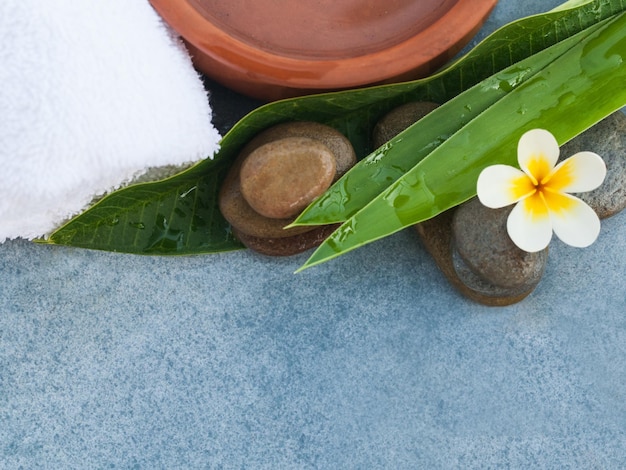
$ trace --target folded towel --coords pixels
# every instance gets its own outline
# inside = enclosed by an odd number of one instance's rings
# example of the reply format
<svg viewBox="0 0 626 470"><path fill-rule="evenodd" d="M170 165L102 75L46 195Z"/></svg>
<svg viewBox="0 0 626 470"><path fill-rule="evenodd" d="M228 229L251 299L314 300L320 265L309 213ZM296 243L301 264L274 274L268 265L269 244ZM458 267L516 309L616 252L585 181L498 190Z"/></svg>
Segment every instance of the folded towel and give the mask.
<svg viewBox="0 0 626 470"><path fill-rule="evenodd" d="M0 0L0 242L19 237L30 239L48 234L69 217L83 210L93 198L125 183L152 167L187 164L214 155L220 137L212 125L208 97L184 47L145 0Z"/></svg>

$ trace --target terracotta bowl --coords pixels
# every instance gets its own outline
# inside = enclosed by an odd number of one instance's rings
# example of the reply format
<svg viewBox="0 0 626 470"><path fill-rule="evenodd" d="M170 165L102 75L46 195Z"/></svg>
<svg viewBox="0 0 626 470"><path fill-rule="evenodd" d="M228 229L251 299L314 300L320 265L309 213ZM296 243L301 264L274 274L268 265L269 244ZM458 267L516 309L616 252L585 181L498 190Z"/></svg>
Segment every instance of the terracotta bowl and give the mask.
<svg viewBox="0 0 626 470"><path fill-rule="evenodd" d="M180 34L186 43L198 70L226 86L244 94L265 100L272 100L311 93L414 79L430 74L451 59L475 34L498 0L191 0L150 0L151 4L169 25Z"/></svg>

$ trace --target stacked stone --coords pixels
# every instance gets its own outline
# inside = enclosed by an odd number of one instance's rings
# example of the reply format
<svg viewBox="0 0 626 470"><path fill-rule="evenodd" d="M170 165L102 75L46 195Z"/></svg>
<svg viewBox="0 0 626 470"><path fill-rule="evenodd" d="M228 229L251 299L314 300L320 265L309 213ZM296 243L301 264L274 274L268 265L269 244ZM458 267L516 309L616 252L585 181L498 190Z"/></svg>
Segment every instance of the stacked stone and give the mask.
<svg viewBox="0 0 626 470"><path fill-rule="evenodd" d="M328 126L313 122L292 122L275 126L257 135L241 152L231 168L220 190L219 201L220 210L231 226L236 237L249 248L263 254L275 256L285 256L300 253L318 245L335 229L336 225L284 228L296 219L297 215L356 163L356 156L350 141L342 134Z"/></svg>
<svg viewBox="0 0 626 470"><path fill-rule="evenodd" d="M544 272L548 257L548 249L535 253L528 253L520 249L510 240L506 228L506 221L512 207L495 210L483 206L477 199L477 197L432 219L416 225L416 229L425 247L450 282L463 294L474 301L493 306L502 306L518 302L530 294L538 284ZM592 207L601 218L607 218L626 208L626 117L622 112L617 112L561 147L561 157L566 158L580 151L591 150L603 157L607 167L607 176L603 184L596 190L576 195ZM435 107L431 103L410 103L392 111L380 121L375 130L374 138L378 147L404 130Z"/></svg>

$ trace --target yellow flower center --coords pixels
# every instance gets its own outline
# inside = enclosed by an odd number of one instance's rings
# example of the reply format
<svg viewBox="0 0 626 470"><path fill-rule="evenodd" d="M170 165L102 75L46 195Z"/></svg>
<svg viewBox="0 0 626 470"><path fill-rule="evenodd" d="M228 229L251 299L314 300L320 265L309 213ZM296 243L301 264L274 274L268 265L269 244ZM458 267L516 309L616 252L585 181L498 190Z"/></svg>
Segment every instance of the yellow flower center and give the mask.
<svg viewBox="0 0 626 470"><path fill-rule="evenodd" d="M530 159L528 163L528 175L521 176L513 181L511 189L516 199L521 200L527 213L533 219L546 217L551 212L556 215L564 213L575 203L563 193L562 189L571 183L574 178L570 162L566 161L558 170L553 172L551 167L544 155L540 154Z"/></svg>
<svg viewBox="0 0 626 470"><path fill-rule="evenodd" d="M530 177L532 181L535 186L541 183L546 183L550 178L550 174L552 169L550 164L547 159L542 153L531 158L528 163L528 170Z"/></svg>

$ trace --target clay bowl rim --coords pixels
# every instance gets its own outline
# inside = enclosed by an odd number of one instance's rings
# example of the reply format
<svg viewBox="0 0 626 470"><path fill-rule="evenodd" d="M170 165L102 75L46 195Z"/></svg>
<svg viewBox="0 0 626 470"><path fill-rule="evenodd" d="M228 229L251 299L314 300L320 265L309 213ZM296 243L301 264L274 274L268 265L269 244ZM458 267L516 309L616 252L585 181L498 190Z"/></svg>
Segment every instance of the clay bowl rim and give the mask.
<svg viewBox="0 0 626 470"><path fill-rule="evenodd" d="M303 59L287 56L257 48L232 36L206 18L186 0L149 0L153 7L170 26L191 46L192 55L199 53L207 57L192 58L196 64L205 61L222 66L227 71L213 70L202 70L207 76L231 77L235 80L261 85L265 84L295 89L326 90L335 90L386 82L398 78L410 79L407 75L446 55L478 31L499 0L459 0L439 18L414 36L383 49L367 54L335 59Z"/></svg>

